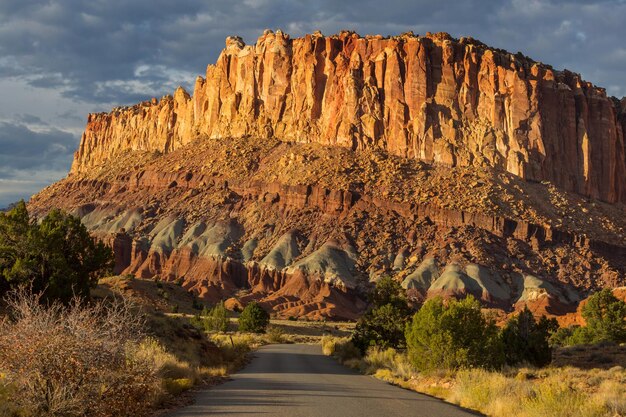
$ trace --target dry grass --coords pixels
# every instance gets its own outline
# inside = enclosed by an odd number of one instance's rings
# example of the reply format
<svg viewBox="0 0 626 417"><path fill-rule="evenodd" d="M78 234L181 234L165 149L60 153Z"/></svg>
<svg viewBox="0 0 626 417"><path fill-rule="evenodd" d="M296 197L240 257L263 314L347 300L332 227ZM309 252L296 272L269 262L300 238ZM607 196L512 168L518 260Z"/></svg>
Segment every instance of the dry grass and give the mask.
<svg viewBox="0 0 626 417"><path fill-rule="evenodd" d="M558 416L568 417L619 416L626 416L626 374L622 368L607 370L581 370L573 368L548 368L540 371L525 369L501 373L478 370L468 370L459 372L456 376L448 400L466 407L478 410L488 415L497 416L513 415L523 417Z"/></svg>
<svg viewBox="0 0 626 417"><path fill-rule="evenodd" d="M338 347L347 345L347 339L327 337L322 339L322 349L325 354L337 357L346 365L391 383L420 392L426 393L494 417L544 417L548 416L571 417L626 417L626 370L619 366L608 369L582 369L570 367L550 367L541 369L523 368L512 368L497 372L475 369L464 370L453 373L443 371L424 374L417 372L408 361L406 354L392 349L381 350L372 347L363 358L342 358L338 353Z"/></svg>
<svg viewBox="0 0 626 417"><path fill-rule="evenodd" d="M329 336L325 336L321 338L322 350L325 355L336 357L340 362L349 366L354 364L361 359L361 355L359 351L350 340L348 337L340 338Z"/></svg>

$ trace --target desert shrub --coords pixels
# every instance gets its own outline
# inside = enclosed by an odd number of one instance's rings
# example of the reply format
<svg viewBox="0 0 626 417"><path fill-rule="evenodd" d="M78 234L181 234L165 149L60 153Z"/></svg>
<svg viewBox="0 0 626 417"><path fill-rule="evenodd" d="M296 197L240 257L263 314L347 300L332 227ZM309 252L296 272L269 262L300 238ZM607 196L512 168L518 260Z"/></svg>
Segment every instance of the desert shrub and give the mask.
<svg viewBox="0 0 626 417"><path fill-rule="evenodd" d="M322 350L323 354L327 356L331 356L334 354L336 345L338 338L328 335L324 335L326 336L322 336L321 341Z"/></svg>
<svg viewBox="0 0 626 417"><path fill-rule="evenodd" d="M40 302L40 296L23 293L12 295L7 301L11 319L0 323L0 371L11 386L11 403L18 407L24 416L58 417L87 416L143 416L161 392L161 382L153 361L147 357L133 354L143 339L143 320L128 304L122 301L109 304L102 302L86 305L76 300L65 307L56 301L45 307Z"/></svg>
<svg viewBox="0 0 626 417"><path fill-rule="evenodd" d="M212 335L211 334L211 339L215 344L219 346L224 362L227 363L230 369L236 369L245 363L245 359L247 355L252 349L262 345L260 337L250 334L221 334L217 333Z"/></svg>
<svg viewBox="0 0 626 417"><path fill-rule="evenodd" d="M582 391L572 386L568 381L561 378L551 377L533 385L532 390L530 395L522 399L523 410L527 415L534 416L558 416L585 417L602 416L606 415L603 406L591 400L589 395Z"/></svg>
<svg viewBox="0 0 626 417"><path fill-rule="evenodd" d="M528 397L531 393L531 384L517 378L510 378L498 372L492 372L482 369L463 369L456 374L453 388L449 394L449 400L469 408L479 410L489 415L499 416L503 415L520 416L520 399Z"/></svg>
<svg viewBox="0 0 626 417"><path fill-rule="evenodd" d="M362 357L360 350L354 345L350 339L346 338L340 338L327 335L322 337L321 342L323 355L333 356L340 360L344 364L352 360L358 360Z"/></svg>
<svg viewBox="0 0 626 417"><path fill-rule="evenodd" d="M367 353L364 357L365 363L370 367L370 371L374 371L378 369L385 368L392 369L395 356L396 356L396 350L392 348L382 349L377 347L373 347L368 349Z"/></svg>
<svg viewBox="0 0 626 417"><path fill-rule="evenodd" d="M549 344L553 347L565 346L570 344L570 339L573 335L575 331L578 326L570 326L568 327L562 327L558 329L550 336L549 340Z"/></svg>
<svg viewBox="0 0 626 417"><path fill-rule="evenodd" d="M605 379L600 384L596 395L599 402L610 412L612 416L626 416L626 385L623 380L619 381Z"/></svg>
<svg viewBox="0 0 626 417"><path fill-rule="evenodd" d="M405 345L405 337L404 333L406 321L409 316L402 310L391 304L385 304L385 305L373 308L363 315L358 321L353 334L353 342L362 352L366 351L368 347L377 346L383 348L393 347L400 348Z"/></svg>
<svg viewBox="0 0 626 417"><path fill-rule="evenodd" d="M42 301L50 301L59 300L67 304L75 295L87 297L91 288L95 287L99 278L110 270L113 264L112 250L102 243L95 241L78 218L58 210L52 210L39 222L29 216L25 203L21 201L11 210L5 213L0 213L0 293L26 285L35 293L43 293Z"/></svg>
<svg viewBox="0 0 626 417"><path fill-rule="evenodd" d="M526 306L518 315L510 319L506 324L501 333L506 364L513 365L525 362L537 366L544 366L550 363L552 358L552 349L549 343L550 335L559 327L555 319L548 319L544 316L537 322L529 309Z"/></svg>
<svg viewBox="0 0 626 417"><path fill-rule="evenodd" d="M487 415L497 417L541 417L552 416L575 417L609 417L626 415L626 388L623 369L607 370L583 370L572 368L548 368L539 372L523 369L514 377L510 374L479 369L468 369L457 372L451 387L445 398L449 401L477 410Z"/></svg>
<svg viewBox="0 0 626 417"><path fill-rule="evenodd" d="M352 341L364 354L369 347L376 346L384 349L389 347L400 348L404 347L405 343L404 329L410 313L404 291L399 283L390 277L382 277L378 282L369 296L371 307L358 321L353 335Z"/></svg>
<svg viewBox="0 0 626 417"><path fill-rule="evenodd" d="M428 300L414 316L412 322L407 325L406 336L409 358L412 364L420 370L433 370L438 368L451 369L474 367L496 368L502 365L503 359L502 345L494 322L483 315L478 301L470 296L461 301L450 300L446 305L442 298L438 297Z"/></svg>
<svg viewBox="0 0 626 417"><path fill-rule="evenodd" d="M392 348L382 349L378 347L370 347L363 359L366 366L366 373L377 374L382 369L388 369L395 378L401 378L407 380L414 374L414 369L410 363L405 353L397 351L398 350Z"/></svg>
<svg viewBox="0 0 626 417"><path fill-rule="evenodd" d="M268 340L271 343L284 343L285 341L285 332L280 327L274 326L268 326L266 331Z"/></svg>
<svg viewBox="0 0 626 417"><path fill-rule="evenodd" d="M194 382L199 381L198 368L193 366L188 362L180 359L175 355L167 350L159 341L152 337L148 337L129 348L129 355L137 360L143 361L151 363L153 368L161 379L165 380L188 379Z"/></svg>
<svg viewBox="0 0 626 417"><path fill-rule="evenodd" d="M212 308L205 311L203 311L205 331L215 331L224 332L228 329L229 319L229 312L225 307L223 302L220 302Z"/></svg>
<svg viewBox="0 0 626 417"><path fill-rule="evenodd" d="M19 410L17 410L11 399L13 394L12 392L13 390L11 384L6 380L4 375L0 374L0 416L18 416Z"/></svg>
<svg viewBox="0 0 626 417"><path fill-rule="evenodd" d="M269 323L269 315L257 302L250 302L243 310L238 320L240 331L258 333L264 332Z"/></svg>
<svg viewBox="0 0 626 417"><path fill-rule="evenodd" d="M351 340L344 340L339 343L337 343L335 347L335 351L334 355L342 362L346 362L353 359L358 359L362 356L360 350L355 346Z"/></svg>

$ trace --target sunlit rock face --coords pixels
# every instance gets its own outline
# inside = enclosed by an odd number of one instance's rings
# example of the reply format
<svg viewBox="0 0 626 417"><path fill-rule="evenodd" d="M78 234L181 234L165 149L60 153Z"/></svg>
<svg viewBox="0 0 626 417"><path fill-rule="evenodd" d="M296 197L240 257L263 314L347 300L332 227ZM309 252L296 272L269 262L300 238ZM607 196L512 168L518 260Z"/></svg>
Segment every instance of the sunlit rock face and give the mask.
<svg viewBox="0 0 626 417"><path fill-rule="evenodd" d="M366 293L380 276L393 275L417 304L429 297L476 297L487 307L509 312L528 306L538 314L573 314L580 299L593 289L626 285L626 179L623 132L626 127L626 101L607 98L604 90L582 81L577 74L556 71L519 54L492 49L471 38L454 39L446 34L361 37L348 31L327 38L318 33L291 40L285 33L266 31L254 45L245 45L240 38L230 37L215 65L209 65L205 78L198 77L192 97L180 87L174 95L90 116L69 176L35 195L28 206L38 216L57 206L78 215L94 235L113 246L116 257L115 273L177 281L209 303L229 299L228 305L241 306L254 299L280 317L355 319L367 308Z"/></svg>
<svg viewBox="0 0 626 417"><path fill-rule="evenodd" d="M82 172L127 149L170 152L200 135L215 138L234 136L276 137L282 140L344 146L355 149L382 148L395 155L453 166L493 166L528 180L549 181L564 189L610 202L626 201L626 182L623 104L606 96L605 91L582 80L579 75L566 71L561 72L525 57L490 48L471 38L454 39L443 33L421 36L405 35L389 38L365 37L349 32L327 37L316 34L293 39L281 32L266 31L254 45L245 45L240 38L230 37L216 63L207 67L206 78L197 77L193 97L180 88L173 95L109 113L91 114L71 171Z"/></svg>

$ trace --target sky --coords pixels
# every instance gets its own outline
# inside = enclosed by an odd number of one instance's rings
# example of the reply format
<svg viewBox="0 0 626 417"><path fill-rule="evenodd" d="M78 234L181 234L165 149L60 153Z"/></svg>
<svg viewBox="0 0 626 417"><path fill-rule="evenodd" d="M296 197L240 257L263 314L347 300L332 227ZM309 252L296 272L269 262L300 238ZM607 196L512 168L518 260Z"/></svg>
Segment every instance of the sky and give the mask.
<svg viewBox="0 0 626 417"><path fill-rule="evenodd" d="M190 90L197 75L204 75L207 64L215 62L228 35L240 35L251 45L266 28L280 29L294 37L319 30L328 35L347 29L362 34L394 35L411 30L417 34L445 31L456 37L471 36L491 46L525 54L538 61L579 73L586 79L607 89L608 95L626 96L626 0L583 1L577 0L445 0L433 1L411 0L242 0L0 0L0 208L19 199L24 199L67 174L89 112L107 111L116 105L127 105L171 93L179 84Z"/></svg>

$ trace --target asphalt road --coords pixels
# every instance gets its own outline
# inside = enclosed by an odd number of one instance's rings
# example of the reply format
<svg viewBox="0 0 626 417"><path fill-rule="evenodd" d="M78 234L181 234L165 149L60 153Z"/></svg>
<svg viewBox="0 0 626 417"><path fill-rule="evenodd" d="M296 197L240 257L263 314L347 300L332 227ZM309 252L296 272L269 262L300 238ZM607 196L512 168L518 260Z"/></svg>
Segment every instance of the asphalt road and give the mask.
<svg viewBox="0 0 626 417"><path fill-rule="evenodd" d="M320 346L312 345L292 344L288 345L271 345L260 348L251 363L240 372L232 376L232 380L198 393L195 404L178 410L170 417L236 416L265 415L274 417L332 417L364 417L368 416L387 417L397 416L442 417L461 417L478 415L433 398L393 386L369 376L361 375L337 363L334 359L322 355Z"/></svg>

